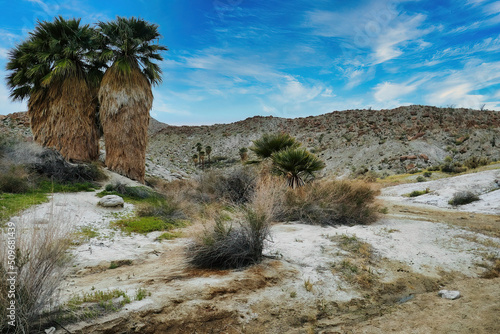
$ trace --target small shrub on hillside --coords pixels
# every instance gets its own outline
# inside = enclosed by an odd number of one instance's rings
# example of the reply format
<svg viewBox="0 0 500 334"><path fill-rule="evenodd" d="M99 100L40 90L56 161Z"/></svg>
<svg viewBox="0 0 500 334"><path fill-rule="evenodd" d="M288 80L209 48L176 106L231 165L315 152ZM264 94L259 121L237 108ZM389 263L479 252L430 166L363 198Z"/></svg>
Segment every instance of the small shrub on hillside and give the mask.
<svg viewBox="0 0 500 334"><path fill-rule="evenodd" d="M278 219L282 219L300 221L311 224L330 225L342 224L346 225L365 224L370 224L376 220L376 216L377 208L374 204L375 197L377 192L364 182L360 181L326 181L307 185L298 191L288 191L285 196L284 207Z"/></svg>
<svg viewBox="0 0 500 334"><path fill-rule="evenodd" d="M418 176L416 180L418 182L425 182L426 180L424 176Z"/></svg>
<svg viewBox="0 0 500 334"><path fill-rule="evenodd" d="M428 178L432 176L432 172L428 171L427 171L423 173L423 176Z"/></svg>
<svg viewBox="0 0 500 334"><path fill-rule="evenodd" d="M488 158L484 157L478 157L475 156L471 157L464 162L464 166L465 166L470 169L474 169L479 167L488 165L490 162L490 160Z"/></svg>
<svg viewBox="0 0 500 334"><path fill-rule="evenodd" d="M449 202L449 204L455 206L468 204L479 200L479 198L477 195L470 191L461 191L463 192L458 192L454 194L452 198Z"/></svg>
<svg viewBox="0 0 500 334"><path fill-rule="evenodd" d="M269 219L267 215L250 210L248 210L246 214L245 220L236 226L227 223L220 219L216 221L212 230L208 230L188 248L187 253L189 263L196 267L214 269L231 269L245 267L260 262L262 258L262 253L265 241L269 236Z"/></svg>

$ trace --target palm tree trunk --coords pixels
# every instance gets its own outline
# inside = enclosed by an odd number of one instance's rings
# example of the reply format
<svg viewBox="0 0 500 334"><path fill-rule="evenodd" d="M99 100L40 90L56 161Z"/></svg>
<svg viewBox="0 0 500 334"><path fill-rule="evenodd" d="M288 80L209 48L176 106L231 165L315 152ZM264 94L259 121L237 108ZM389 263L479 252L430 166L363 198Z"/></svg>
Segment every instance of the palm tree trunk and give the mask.
<svg viewBox="0 0 500 334"><path fill-rule="evenodd" d="M106 166L111 170L143 183L145 175L145 156L147 144L147 131L149 124L149 112L152 106L153 97L150 84L137 67L128 77L115 75L112 66L104 75L99 92L100 109L101 121L104 135L106 150Z"/></svg>
<svg viewBox="0 0 500 334"><path fill-rule="evenodd" d="M34 140L43 146L54 148L60 152L66 160L85 162L97 160L99 155L98 130L95 117L96 103L85 80L78 78L69 78L61 82L53 82L46 92L32 96L28 104L28 113Z"/></svg>

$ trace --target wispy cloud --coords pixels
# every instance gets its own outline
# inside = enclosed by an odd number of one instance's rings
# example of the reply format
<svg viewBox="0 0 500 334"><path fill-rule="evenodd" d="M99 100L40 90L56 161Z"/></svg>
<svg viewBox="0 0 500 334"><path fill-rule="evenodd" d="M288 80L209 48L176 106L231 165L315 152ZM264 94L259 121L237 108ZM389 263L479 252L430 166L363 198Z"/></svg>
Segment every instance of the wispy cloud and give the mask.
<svg viewBox="0 0 500 334"><path fill-rule="evenodd" d="M412 85L392 83L388 82L384 82L377 85L374 89L374 97L377 101L381 102L391 100L395 100L404 95L411 93L417 89L417 85L415 84Z"/></svg>

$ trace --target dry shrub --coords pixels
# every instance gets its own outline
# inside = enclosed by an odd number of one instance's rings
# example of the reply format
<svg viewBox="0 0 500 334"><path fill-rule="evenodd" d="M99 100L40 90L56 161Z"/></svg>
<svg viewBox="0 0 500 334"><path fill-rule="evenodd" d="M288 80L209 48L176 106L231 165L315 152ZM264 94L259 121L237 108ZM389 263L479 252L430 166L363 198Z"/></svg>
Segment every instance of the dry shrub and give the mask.
<svg viewBox="0 0 500 334"><path fill-rule="evenodd" d="M295 190L289 190L285 195L284 206L280 216L278 218L282 219L300 221L311 224L329 225L344 224L342 225L370 224L376 220L377 207L373 204L377 193L371 186L362 181L339 181L331 180L310 184Z"/></svg>
<svg viewBox="0 0 500 334"><path fill-rule="evenodd" d="M32 185L29 179L29 175L26 169L23 166L9 165L7 166L0 166L0 192L13 193L26 193L31 189Z"/></svg>
<svg viewBox="0 0 500 334"><path fill-rule="evenodd" d="M29 333L39 329L42 324L40 313L48 307L56 289L62 281L64 269L70 259L66 252L70 244L70 231L62 227L60 220L55 219L47 225L27 226L23 223L8 223L7 227L14 227L16 231L5 228L0 235L1 242L0 253L0 316L2 320L0 324L0 333ZM15 280L15 327L10 326L2 319L7 319L8 312L7 308L11 302L9 295L11 288L11 281L6 280L11 277L11 271L16 271ZM10 267L11 260L15 261L15 270ZM14 245L12 250L6 245Z"/></svg>
<svg viewBox="0 0 500 334"><path fill-rule="evenodd" d="M221 219L217 219L212 229L206 229L203 234L199 237L188 247L187 252L188 262L192 265L199 268L220 269L232 269L245 267L260 262L262 258L262 253L265 241L269 236L269 220L266 214L247 209L244 220L235 224L225 222Z"/></svg>
<svg viewBox="0 0 500 334"><path fill-rule="evenodd" d="M474 193L470 191L461 191L456 193L455 193L452 198L449 202L449 204L455 206L468 204L481 199Z"/></svg>
<svg viewBox="0 0 500 334"><path fill-rule="evenodd" d="M225 171L212 171L202 174L199 181L199 191L202 195L202 198L209 199L212 201L218 201L223 200L231 204L244 204L250 201L254 193L257 180L257 173L250 167L238 167L231 170Z"/></svg>

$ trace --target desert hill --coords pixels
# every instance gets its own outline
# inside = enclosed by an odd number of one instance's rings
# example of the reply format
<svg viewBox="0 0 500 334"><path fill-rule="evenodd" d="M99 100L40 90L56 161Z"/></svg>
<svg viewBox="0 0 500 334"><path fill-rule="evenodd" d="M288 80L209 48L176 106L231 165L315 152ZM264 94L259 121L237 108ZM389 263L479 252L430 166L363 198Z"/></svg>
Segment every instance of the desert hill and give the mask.
<svg viewBox="0 0 500 334"><path fill-rule="evenodd" d="M194 171L194 165L190 158L196 152L193 148L197 142L213 147L212 160L229 163L239 161L239 148L250 147L253 141L265 133L283 131L295 136L305 146L324 160L327 165L324 173L342 175L361 169L371 170L382 176L422 168L441 163L448 155L458 162L462 162L473 156L488 158L495 161L500 159L500 114L496 111L463 109L459 108L440 108L428 106L412 105L389 110L349 110L329 113L324 115L293 119L257 116L236 123L207 126L171 126L153 121L151 122L148 158L152 165L159 165L173 171ZM250 152L250 159L254 158Z"/></svg>
<svg viewBox="0 0 500 334"><path fill-rule="evenodd" d="M346 175L356 171L372 171L381 176L404 172L439 164L449 155L454 161L463 162L472 157L483 157L493 161L500 161L500 115L499 111L465 109L461 108L441 108L429 106L413 105L387 110L355 110L337 111L322 115L294 119L258 116L229 124L219 124L208 126L172 126L151 119L149 132L150 136L147 154L147 172L151 175L156 175L168 178L193 173L197 171L191 158L196 152L194 146L198 142L212 147L211 161L213 167L224 167L240 163L239 148L250 147L253 141L265 133L283 131L295 136L303 145L323 159L327 165L324 174ZM0 131L13 131L26 137L30 137L29 122L25 113L17 113L0 117ZM249 150L249 160L255 158Z"/></svg>

